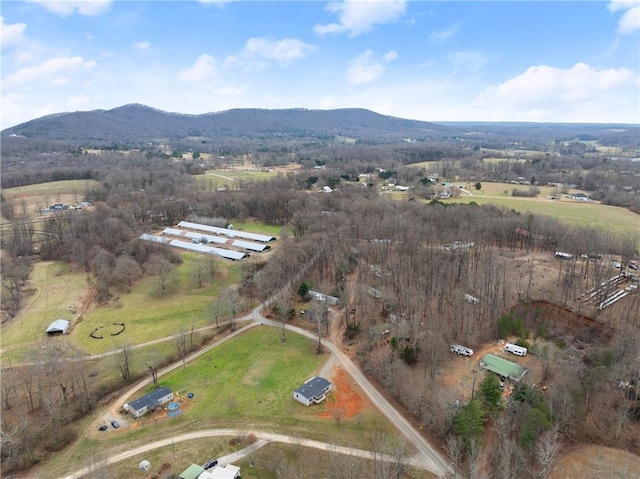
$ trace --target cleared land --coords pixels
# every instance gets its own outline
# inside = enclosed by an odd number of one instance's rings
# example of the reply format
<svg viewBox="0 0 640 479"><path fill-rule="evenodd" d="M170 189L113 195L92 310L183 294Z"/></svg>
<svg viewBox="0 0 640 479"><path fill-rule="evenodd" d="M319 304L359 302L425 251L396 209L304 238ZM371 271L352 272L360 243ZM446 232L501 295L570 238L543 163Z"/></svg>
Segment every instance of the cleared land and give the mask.
<svg viewBox="0 0 640 479"><path fill-rule="evenodd" d="M363 396L361 410L351 417L343 417L339 423L332 417L326 417L322 413L331 408L334 400L330 396L325 403L311 407L306 407L293 400L293 390L318 371L328 356L316 355L314 341L289 332L285 344L280 341L281 333L277 328L257 327L209 352L168 376L160 378L160 384L168 386L181 395L183 414L170 419L164 412L149 414L135 421L125 414L120 417L122 425L121 429L87 435L68 448L53 456L46 466L46 472L57 478L65 473L85 466L88 458L98 460L108 455L145 444L152 437L157 440L178 435L183 432L215 428L241 427L250 433L252 428L367 449L377 432L395 440L401 437ZM207 454L198 446L188 453L188 457L180 456L185 468L191 461L200 462L229 450L223 445L218 445ZM102 414L98 412L92 417L85 420L79 430L92 426ZM361 394L353 386L348 394ZM195 394L191 399L185 397L187 392ZM46 477L35 471L34 477ZM331 394L340 395L342 391L338 390Z"/></svg>
<svg viewBox="0 0 640 479"><path fill-rule="evenodd" d="M596 445L579 445L572 449L560 458L549 479L590 479L613 478L630 479L640 477L640 457L627 451Z"/></svg>
<svg viewBox="0 0 640 479"><path fill-rule="evenodd" d="M445 200L446 203L466 203L475 202L479 204L491 204L503 206L517 211L523 214L529 213L549 216L569 225L586 226L615 231L619 233L625 232L636 234L640 231L640 216L624 208L594 203L588 203L569 201L562 201L533 198L493 197L469 196L464 195L456 199Z"/></svg>

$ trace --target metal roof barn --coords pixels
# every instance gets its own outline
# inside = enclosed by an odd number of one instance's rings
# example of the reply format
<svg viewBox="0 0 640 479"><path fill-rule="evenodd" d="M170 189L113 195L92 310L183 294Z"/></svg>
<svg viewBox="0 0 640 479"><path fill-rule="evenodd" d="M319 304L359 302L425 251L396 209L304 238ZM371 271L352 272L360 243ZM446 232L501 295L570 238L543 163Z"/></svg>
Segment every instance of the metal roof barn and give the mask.
<svg viewBox="0 0 640 479"><path fill-rule="evenodd" d="M263 243L257 243L240 240L235 240L218 236L210 235L182 230L168 227L163 230L163 234L178 236L185 238L200 240L205 238L208 243L214 243L227 245L252 251L261 252L271 247Z"/></svg>
<svg viewBox="0 0 640 479"><path fill-rule="evenodd" d="M140 239L164 244L186 250L200 253L217 255L227 259L239 260L249 256L246 253L218 248L213 247L201 244L196 244L189 242L178 240L171 240L170 239L148 234L141 234Z"/></svg>
<svg viewBox="0 0 640 479"><path fill-rule="evenodd" d="M234 230L195 223L183 221L180 221L177 226L196 230L209 232L215 234L232 238L240 238L255 241L267 243L275 240L276 238L272 236L258 234Z"/></svg>
<svg viewBox="0 0 640 479"><path fill-rule="evenodd" d="M526 373L528 369L518 364L495 355L491 354L487 354L480 360L479 365L483 368L508 378L514 381L519 382Z"/></svg>

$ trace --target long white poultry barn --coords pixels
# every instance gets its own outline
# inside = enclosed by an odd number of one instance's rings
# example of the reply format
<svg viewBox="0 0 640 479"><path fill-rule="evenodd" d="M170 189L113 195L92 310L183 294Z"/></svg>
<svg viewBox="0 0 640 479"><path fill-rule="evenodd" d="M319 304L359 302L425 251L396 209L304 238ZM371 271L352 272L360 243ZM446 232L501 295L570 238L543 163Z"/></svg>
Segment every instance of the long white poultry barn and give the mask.
<svg viewBox="0 0 640 479"><path fill-rule="evenodd" d="M251 251L260 252L271 248L266 244L240 240L235 240L228 238L223 238L219 236L210 235L182 230L168 227L163 230L163 234L182 237L194 240L199 240L204 239L209 243L213 243L222 244Z"/></svg>
<svg viewBox="0 0 640 479"><path fill-rule="evenodd" d="M140 236L140 239L153 242L160 243L186 250L196 252L216 255L227 259L238 260L248 257L249 255L245 253L236 251L213 247L201 244L197 244L190 242L179 240L173 240L166 238L145 233Z"/></svg>
<svg viewBox="0 0 640 479"><path fill-rule="evenodd" d="M204 231L218 235L225 236L231 238L239 238L266 243L276 240L275 236L271 236L259 234L240 231L206 225L184 221L180 221L177 226L200 231Z"/></svg>

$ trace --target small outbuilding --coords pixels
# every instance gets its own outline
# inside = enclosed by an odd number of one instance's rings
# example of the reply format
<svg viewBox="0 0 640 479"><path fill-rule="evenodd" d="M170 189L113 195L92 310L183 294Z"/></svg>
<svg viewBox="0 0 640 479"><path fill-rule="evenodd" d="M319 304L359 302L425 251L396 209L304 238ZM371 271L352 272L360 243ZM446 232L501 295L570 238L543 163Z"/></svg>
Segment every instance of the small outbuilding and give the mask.
<svg viewBox="0 0 640 479"><path fill-rule="evenodd" d="M128 403L124 404L123 409L131 414L136 419L147 413L149 411L159 407L169 402L174 398L173 393L168 387L160 387L143 396Z"/></svg>
<svg viewBox="0 0 640 479"><path fill-rule="evenodd" d="M192 464L180 474L179 479L198 479L205 470L204 468L197 464Z"/></svg>
<svg viewBox="0 0 640 479"><path fill-rule="evenodd" d="M301 386L294 391L293 395L294 399L308 407L312 403L321 403L326 397L326 393L332 389L332 383L326 379L318 376L315 376L308 380Z"/></svg>
<svg viewBox="0 0 640 479"><path fill-rule="evenodd" d="M68 333L70 323L68 320L58 319L50 324L46 331L47 335L51 336L56 335L63 335Z"/></svg>
<svg viewBox="0 0 640 479"><path fill-rule="evenodd" d="M480 367L497 374L503 377L507 377L513 381L519 382L528 371L528 369L518 364L492 354L487 354L479 362Z"/></svg>

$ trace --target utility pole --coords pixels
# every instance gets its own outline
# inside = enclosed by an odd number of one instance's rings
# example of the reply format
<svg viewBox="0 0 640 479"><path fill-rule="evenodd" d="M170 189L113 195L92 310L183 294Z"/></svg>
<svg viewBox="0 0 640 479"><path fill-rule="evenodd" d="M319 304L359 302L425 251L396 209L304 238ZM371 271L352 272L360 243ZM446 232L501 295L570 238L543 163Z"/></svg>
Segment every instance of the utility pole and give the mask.
<svg viewBox="0 0 640 479"><path fill-rule="evenodd" d="M258 397L258 403L262 402L261 401L260 394L260 387L261 383L260 380L257 380Z"/></svg>

